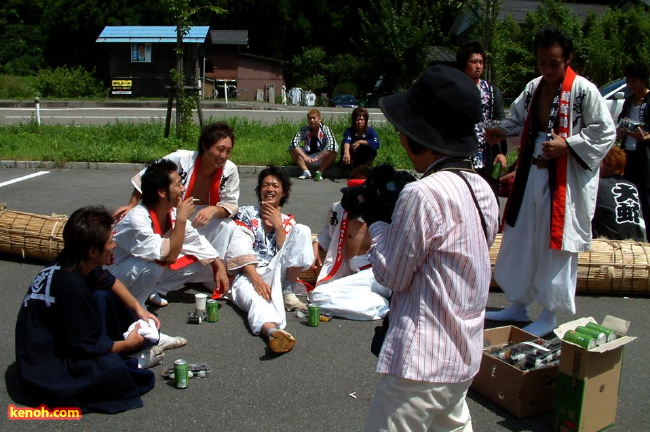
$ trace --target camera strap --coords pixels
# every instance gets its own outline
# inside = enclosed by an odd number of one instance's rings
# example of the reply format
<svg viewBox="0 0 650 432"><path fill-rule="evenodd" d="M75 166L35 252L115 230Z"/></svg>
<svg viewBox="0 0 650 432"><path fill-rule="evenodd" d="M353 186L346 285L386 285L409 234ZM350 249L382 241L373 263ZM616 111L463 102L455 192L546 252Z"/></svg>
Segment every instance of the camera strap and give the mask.
<svg viewBox="0 0 650 432"><path fill-rule="evenodd" d="M425 172L422 178L440 171L450 171L457 175L464 181L468 188L480 217L483 230L486 240L489 240L485 218L472 187L466 177L460 172L463 171L475 173L471 160L458 158L448 158L434 165Z"/></svg>

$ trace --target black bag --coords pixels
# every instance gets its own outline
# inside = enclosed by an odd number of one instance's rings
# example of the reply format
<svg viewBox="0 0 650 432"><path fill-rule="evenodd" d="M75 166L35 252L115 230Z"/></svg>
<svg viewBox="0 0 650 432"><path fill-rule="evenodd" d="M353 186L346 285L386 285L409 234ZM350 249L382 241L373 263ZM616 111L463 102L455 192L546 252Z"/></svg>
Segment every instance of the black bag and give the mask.
<svg viewBox="0 0 650 432"><path fill-rule="evenodd" d="M388 312L383 319L382 325L375 327L375 332L372 339L370 349L371 353L378 357L381 351L389 326L389 317Z"/></svg>

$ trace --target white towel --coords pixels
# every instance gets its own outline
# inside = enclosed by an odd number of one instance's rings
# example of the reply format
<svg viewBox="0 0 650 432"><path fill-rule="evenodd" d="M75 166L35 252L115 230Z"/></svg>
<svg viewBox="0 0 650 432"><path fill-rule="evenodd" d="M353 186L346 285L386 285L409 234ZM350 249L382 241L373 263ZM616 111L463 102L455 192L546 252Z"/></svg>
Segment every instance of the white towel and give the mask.
<svg viewBox="0 0 650 432"><path fill-rule="evenodd" d="M157 343L160 337L159 332L153 319L149 319L147 322L142 319L139 320L131 324L128 329L123 335L125 340L127 339L130 333L135 327L139 322L140 326L138 333L146 339L154 343Z"/></svg>

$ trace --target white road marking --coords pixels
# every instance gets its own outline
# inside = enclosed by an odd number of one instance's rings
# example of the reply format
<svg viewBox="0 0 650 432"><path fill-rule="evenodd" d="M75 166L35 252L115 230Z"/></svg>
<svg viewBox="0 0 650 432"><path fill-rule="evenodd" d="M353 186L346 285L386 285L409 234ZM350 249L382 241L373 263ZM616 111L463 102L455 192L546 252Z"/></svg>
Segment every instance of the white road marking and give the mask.
<svg viewBox="0 0 650 432"><path fill-rule="evenodd" d="M4 182L0 183L0 187L6 186L9 185L32 178L40 176L47 174L51 171L39 171L39 172L31 174L11 180Z"/></svg>

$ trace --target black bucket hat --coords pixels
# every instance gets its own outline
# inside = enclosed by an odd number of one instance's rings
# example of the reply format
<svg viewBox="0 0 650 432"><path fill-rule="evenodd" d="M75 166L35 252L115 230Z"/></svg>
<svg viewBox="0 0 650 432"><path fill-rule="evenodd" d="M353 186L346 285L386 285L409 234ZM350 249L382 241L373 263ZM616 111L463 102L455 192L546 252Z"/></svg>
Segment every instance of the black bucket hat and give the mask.
<svg viewBox="0 0 650 432"><path fill-rule="evenodd" d="M416 81L408 91L395 94L381 98L379 104L381 110L392 125L414 141L437 152L447 155L464 157L472 154L478 150L478 140L473 126L482 120L482 110L480 93L477 87L465 73L457 69L442 65L438 65L427 69Z"/></svg>

